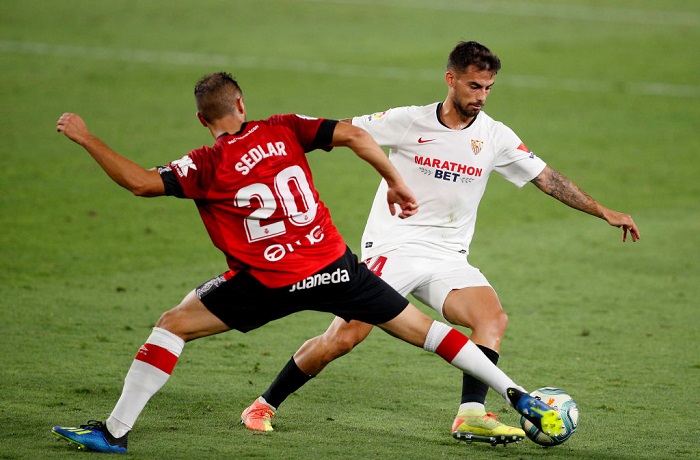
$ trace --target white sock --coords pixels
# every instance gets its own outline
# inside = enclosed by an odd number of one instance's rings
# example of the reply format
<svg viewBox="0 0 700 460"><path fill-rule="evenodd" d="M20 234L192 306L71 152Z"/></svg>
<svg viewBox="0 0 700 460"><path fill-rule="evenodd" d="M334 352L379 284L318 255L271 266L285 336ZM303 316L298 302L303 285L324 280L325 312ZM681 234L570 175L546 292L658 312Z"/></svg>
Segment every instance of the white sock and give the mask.
<svg viewBox="0 0 700 460"><path fill-rule="evenodd" d="M184 341L176 335L164 329L155 327L146 342L139 350L126 376L121 396L106 423L108 429L113 436L117 438L122 437L132 429L136 420L149 400L167 381L184 347Z"/></svg>
<svg viewBox="0 0 700 460"><path fill-rule="evenodd" d="M471 410L476 411L485 412L485 405L481 403L475 402L466 402L468 403L463 403L460 405L458 410L459 412L467 410Z"/></svg>
<svg viewBox="0 0 700 460"><path fill-rule="evenodd" d="M425 340L424 349L437 354L454 366L484 382L500 394L509 402L506 392L508 388L521 388L509 377L488 359L484 353L471 341L459 331L441 322L434 321Z"/></svg>

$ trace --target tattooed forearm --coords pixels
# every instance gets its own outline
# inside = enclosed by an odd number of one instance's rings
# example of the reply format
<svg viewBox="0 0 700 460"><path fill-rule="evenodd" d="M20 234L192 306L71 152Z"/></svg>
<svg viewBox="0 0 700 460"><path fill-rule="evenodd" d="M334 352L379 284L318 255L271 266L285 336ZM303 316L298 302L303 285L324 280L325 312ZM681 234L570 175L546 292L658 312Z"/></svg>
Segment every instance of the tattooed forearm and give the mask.
<svg viewBox="0 0 700 460"><path fill-rule="evenodd" d="M615 227L622 228L623 232L622 242L626 241L628 232L633 241L637 241L640 237L639 231L631 216L607 208L603 206L582 190L562 174L551 168L547 165L544 170L535 178L531 182L543 192L554 197L559 201L573 208L605 220L609 224Z"/></svg>
<svg viewBox="0 0 700 460"><path fill-rule="evenodd" d="M573 208L601 218L600 206L592 197L578 187L565 176L552 168L546 167L544 171L531 182L539 188L539 189L563 203Z"/></svg>

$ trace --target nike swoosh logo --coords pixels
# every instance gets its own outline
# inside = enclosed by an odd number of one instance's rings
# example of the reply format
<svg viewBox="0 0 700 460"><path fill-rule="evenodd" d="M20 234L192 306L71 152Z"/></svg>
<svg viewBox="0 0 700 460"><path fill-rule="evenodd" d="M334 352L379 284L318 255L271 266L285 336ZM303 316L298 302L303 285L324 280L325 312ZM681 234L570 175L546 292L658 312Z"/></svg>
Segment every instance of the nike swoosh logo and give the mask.
<svg viewBox="0 0 700 460"><path fill-rule="evenodd" d="M423 139L421 136L418 140L418 143L421 144L422 144L434 141L436 139Z"/></svg>

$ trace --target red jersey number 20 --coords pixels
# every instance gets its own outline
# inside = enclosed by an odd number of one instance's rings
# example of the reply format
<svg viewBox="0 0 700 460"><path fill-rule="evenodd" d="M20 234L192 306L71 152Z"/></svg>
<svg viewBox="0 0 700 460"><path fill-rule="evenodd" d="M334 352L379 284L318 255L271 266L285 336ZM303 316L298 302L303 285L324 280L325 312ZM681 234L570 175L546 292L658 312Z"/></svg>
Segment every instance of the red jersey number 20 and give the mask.
<svg viewBox="0 0 700 460"><path fill-rule="evenodd" d="M285 222L301 227L310 224L316 216L317 208L312 189L302 168L297 165L285 168L275 176L273 188L263 183L255 183L241 188L236 195L234 200L237 207L257 207L244 221L244 223L249 243L285 234L287 230ZM277 221L265 224L265 220L269 218L277 211L278 202L282 204L284 215L289 217L288 221Z"/></svg>

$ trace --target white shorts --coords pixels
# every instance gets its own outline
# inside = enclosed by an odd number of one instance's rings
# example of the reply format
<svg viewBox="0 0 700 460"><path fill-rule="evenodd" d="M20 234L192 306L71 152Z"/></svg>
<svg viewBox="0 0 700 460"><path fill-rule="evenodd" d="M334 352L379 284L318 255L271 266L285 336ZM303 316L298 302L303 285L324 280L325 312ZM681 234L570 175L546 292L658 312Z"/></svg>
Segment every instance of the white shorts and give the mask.
<svg viewBox="0 0 700 460"><path fill-rule="evenodd" d="M467 287L490 286L489 282L479 269L470 265L465 255L457 252L440 249L433 246L428 247L418 244L407 244L379 255L374 256L364 261L371 270L404 296L412 294L419 300L435 310L444 318L443 307L446 298L450 291Z"/></svg>

